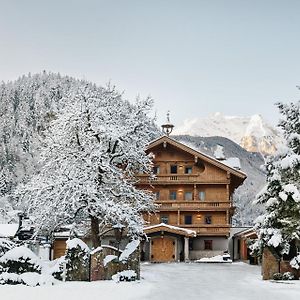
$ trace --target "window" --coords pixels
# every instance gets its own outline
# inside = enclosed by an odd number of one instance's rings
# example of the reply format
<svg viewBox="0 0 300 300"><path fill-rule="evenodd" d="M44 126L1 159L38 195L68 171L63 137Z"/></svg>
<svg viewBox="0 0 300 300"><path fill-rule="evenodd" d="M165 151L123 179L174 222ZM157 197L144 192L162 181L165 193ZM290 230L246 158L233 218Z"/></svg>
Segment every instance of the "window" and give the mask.
<svg viewBox="0 0 300 300"><path fill-rule="evenodd" d="M212 217L207 215L206 217L205 215L205 224L212 224Z"/></svg>
<svg viewBox="0 0 300 300"><path fill-rule="evenodd" d="M168 215L162 215L160 218L160 222L166 224L168 224Z"/></svg>
<svg viewBox="0 0 300 300"><path fill-rule="evenodd" d="M177 165L171 165L170 169L170 173L173 174L177 174Z"/></svg>
<svg viewBox="0 0 300 300"><path fill-rule="evenodd" d="M186 193L185 191L185 200L193 200L193 193L191 191L187 191Z"/></svg>
<svg viewBox="0 0 300 300"><path fill-rule="evenodd" d="M160 172L160 167L158 166L154 166L153 169L153 173L155 174L159 174Z"/></svg>
<svg viewBox="0 0 300 300"><path fill-rule="evenodd" d="M205 199L205 192L203 191L199 191L199 199L200 201L204 201Z"/></svg>
<svg viewBox="0 0 300 300"><path fill-rule="evenodd" d="M185 215L185 224L192 224L192 216L190 215Z"/></svg>
<svg viewBox="0 0 300 300"><path fill-rule="evenodd" d="M170 200L176 200L177 198L177 192L175 191L170 191L170 192L169 196Z"/></svg>
<svg viewBox="0 0 300 300"><path fill-rule="evenodd" d="M161 192L157 191L155 193L155 198L156 200L160 200L160 193Z"/></svg>
<svg viewBox="0 0 300 300"><path fill-rule="evenodd" d="M212 250L213 249L212 244L212 240L204 240L204 250Z"/></svg>
<svg viewBox="0 0 300 300"><path fill-rule="evenodd" d="M186 166L185 169L185 174L192 174L192 167L190 166Z"/></svg>

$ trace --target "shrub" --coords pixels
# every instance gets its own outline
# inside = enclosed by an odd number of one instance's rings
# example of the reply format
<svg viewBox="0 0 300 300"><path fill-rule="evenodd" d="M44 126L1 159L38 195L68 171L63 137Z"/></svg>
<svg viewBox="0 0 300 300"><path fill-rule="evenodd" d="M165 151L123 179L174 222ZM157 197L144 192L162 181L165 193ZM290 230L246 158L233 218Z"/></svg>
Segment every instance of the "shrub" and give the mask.
<svg viewBox="0 0 300 300"><path fill-rule="evenodd" d="M276 280L282 280L283 279L283 275L280 273L274 273L273 275L273 279Z"/></svg>
<svg viewBox="0 0 300 300"><path fill-rule="evenodd" d="M284 274L283 272L282 279L285 280L294 280L295 278L294 274L290 272L285 272Z"/></svg>
<svg viewBox="0 0 300 300"><path fill-rule="evenodd" d="M20 246L12 249L6 252L0 259L0 284L14 284L27 283L19 276L25 273L33 273L40 274L42 269L42 265L40 259L30 250L24 246Z"/></svg>
<svg viewBox="0 0 300 300"><path fill-rule="evenodd" d="M65 256L66 266L66 272L67 270L66 279L69 281L89 281L89 266L90 250L86 244L82 240L75 238L67 241L67 251Z"/></svg>

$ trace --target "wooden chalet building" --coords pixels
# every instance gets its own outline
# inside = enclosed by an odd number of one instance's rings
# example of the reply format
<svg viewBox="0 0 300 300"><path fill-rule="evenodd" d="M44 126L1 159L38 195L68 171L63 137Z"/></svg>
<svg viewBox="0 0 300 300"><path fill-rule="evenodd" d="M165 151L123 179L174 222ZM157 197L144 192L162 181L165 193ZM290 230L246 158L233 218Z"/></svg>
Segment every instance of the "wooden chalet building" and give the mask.
<svg viewBox="0 0 300 300"><path fill-rule="evenodd" d="M150 179L148 175L138 174L139 181L138 187L151 190L156 196L156 202L159 206L155 215L144 215L147 225L145 232L149 238L142 246L142 259L155 262L192 260L217 255L228 249L228 238L230 234L231 222L234 209L232 202L232 195L235 189L241 185L246 178L244 173L225 164L205 154L195 150L171 138L167 134L150 143L146 151L154 154L154 167L155 179Z"/></svg>

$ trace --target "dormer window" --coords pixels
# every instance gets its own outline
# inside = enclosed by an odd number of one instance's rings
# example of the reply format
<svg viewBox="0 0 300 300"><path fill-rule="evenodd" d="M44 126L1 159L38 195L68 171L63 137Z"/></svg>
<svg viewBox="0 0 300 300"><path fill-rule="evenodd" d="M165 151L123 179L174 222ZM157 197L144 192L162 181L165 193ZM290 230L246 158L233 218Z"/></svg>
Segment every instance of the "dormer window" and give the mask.
<svg viewBox="0 0 300 300"><path fill-rule="evenodd" d="M170 173L173 174L177 174L177 165L171 165L170 169Z"/></svg>

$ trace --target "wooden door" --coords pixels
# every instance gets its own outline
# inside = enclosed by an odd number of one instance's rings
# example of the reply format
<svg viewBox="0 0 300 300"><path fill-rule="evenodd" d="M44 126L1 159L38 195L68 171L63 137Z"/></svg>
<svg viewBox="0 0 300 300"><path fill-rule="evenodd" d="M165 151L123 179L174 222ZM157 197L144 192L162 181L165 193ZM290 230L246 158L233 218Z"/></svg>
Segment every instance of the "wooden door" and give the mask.
<svg viewBox="0 0 300 300"><path fill-rule="evenodd" d="M151 240L151 261L156 262L164 262L175 261L175 240L167 237L158 237L160 238L155 238Z"/></svg>
<svg viewBox="0 0 300 300"><path fill-rule="evenodd" d="M65 255L66 249L66 241L65 239L63 240L56 240L54 241L53 250L53 259L55 259L60 257L64 255Z"/></svg>

